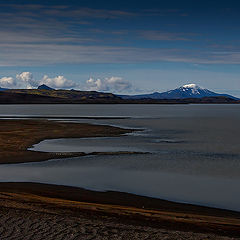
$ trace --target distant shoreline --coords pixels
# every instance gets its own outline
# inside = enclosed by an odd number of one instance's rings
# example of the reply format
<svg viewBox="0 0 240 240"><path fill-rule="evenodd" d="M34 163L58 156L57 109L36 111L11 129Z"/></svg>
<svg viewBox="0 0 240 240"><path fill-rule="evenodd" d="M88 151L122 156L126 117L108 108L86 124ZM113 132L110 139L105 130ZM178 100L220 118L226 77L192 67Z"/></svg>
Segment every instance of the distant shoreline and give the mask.
<svg viewBox="0 0 240 240"><path fill-rule="evenodd" d="M111 104L126 104L124 105L133 104L142 104L149 105L147 104L172 105L182 105L197 104L201 105L202 104L227 104L225 105L232 104L240 104L240 101L238 101L227 99L185 99L157 100L150 99L136 100L130 100L108 101L103 101L99 100L95 101L88 100L90 101L69 101L59 100L59 101L55 99L50 101L34 101L36 100L25 101L19 100L15 101L11 100L1 101L1 98L0 100L0 105L22 105L49 104L57 105L62 104L77 104L75 105L82 104L102 104L106 105Z"/></svg>

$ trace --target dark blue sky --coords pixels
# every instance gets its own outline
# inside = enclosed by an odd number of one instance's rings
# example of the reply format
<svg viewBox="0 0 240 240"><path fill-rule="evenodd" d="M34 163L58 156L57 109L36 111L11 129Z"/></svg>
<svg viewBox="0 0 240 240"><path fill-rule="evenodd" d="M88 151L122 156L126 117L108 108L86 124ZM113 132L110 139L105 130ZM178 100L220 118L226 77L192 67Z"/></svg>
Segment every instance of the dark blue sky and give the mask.
<svg viewBox="0 0 240 240"><path fill-rule="evenodd" d="M238 1L156 1L93 1L89 0L47 1L20 1L0 1L0 83L2 87L33 87L40 83L47 83L53 87L62 88L96 89L96 90L133 93L138 92L161 91L177 87L187 83L195 83L201 86L220 92L224 91L240 96L240 30L240 7Z"/></svg>

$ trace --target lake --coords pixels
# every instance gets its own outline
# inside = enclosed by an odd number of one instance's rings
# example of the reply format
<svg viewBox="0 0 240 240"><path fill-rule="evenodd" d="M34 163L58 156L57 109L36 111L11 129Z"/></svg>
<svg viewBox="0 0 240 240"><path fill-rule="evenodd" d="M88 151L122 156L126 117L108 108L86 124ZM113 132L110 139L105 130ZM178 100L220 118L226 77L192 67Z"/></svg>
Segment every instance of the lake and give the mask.
<svg viewBox="0 0 240 240"><path fill-rule="evenodd" d="M46 140L34 146L31 150L64 152L81 151L89 153L96 151L132 151L147 152L147 154L89 156L47 161L46 162L6 165L0 165L0 181L27 181L75 186L102 191L111 190L127 192L180 202L191 203L208 206L236 210L240 211L240 194L239 190L240 178L240 105L122 105L114 104L96 105L0 105L0 117L43 117L65 121L84 122L96 124L105 124L130 128L135 128L137 132L119 137L109 138L67 139ZM104 119L81 119L81 117L107 117ZM113 117L127 117L115 119Z"/></svg>

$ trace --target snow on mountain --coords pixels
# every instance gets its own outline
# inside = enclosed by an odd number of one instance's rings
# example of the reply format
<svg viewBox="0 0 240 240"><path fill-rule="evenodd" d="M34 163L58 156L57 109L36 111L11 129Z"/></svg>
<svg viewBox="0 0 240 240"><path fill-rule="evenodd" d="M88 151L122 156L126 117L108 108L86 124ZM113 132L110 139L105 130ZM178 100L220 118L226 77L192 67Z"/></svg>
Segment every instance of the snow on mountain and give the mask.
<svg viewBox="0 0 240 240"><path fill-rule="evenodd" d="M195 84L185 84L187 85L183 85L182 88L190 88L197 89L201 87L199 87Z"/></svg>

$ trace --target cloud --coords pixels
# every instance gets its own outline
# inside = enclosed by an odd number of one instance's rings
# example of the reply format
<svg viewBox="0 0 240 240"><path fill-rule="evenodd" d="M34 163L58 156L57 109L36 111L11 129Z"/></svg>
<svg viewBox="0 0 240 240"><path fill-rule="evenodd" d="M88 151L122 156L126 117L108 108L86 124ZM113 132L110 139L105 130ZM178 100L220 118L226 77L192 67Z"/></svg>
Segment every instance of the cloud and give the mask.
<svg viewBox="0 0 240 240"><path fill-rule="evenodd" d="M62 89L76 87L77 85L76 83L71 80L66 79L64 76L57 76L53 78L51 78L46 75L44 75L44 76L40 82L40 84L45 84L53 88L64 88Z"/></svg>
<svg viewBox="0 0 240 240"><path fill-rule="evenodd" d="M38 85L38 81L37 81L33 78L33 74L29 72L22 72L21 74L17 74L16 77L17 79L21 81L27 85L27 88L37 87Z"/></svg>
<svg viewBox="0 0 240 240"><path fill-rule="evenodd" d="M30 66L65 63L132 63L143 62L168 60L172 61L182 55L177 49L153 49L145 48L125 47L103 46L93 46L75 45L48 44L0 44L0 49L2 58L4 61L0 59L0 66ZM185 58L187 58L187 54L185 53Z"/></svg>
<svg viewBox="0 0 240 240"><path fill-rule="evenodd" d="M139 31L138 34L145 39L149 40L158 41L191 41L190 36L190 34L176 33L172 33L159 31L149 30L145 30L143 31Z"/></svg>
<svg viewBox="0 0 240 240"><path fill-rule="evenodd" d="M16 80L12 77L4 77L0 78L0 87L5 88L12 88L16 86Z"/></svg>
<svg viewBox="0 0 240 240"><path fill-rule="evenodd" d="M95 91L105 91L105 87L104 87L101 79L96 79L96 80L92 78L91 78L87 80L86 83L87 87L86 85L86 90Z"/></svg>
<svg viewBox="0 0 240 240"><path fill-rule="evenodd" d="M50 87L57 89L66 89L73 88L85 90L90 91L115 92L128 92L137 91L132 85L129 81L125 80L121 77L111 76L113 77L107 77L103 79L97 78L98 79L90 78L86 81L84 86L80 87L80 84L68 79L65 77L60 75L55 77L49 77L48 75L44 75L41 80L36 80L31 72L23 72L16 75L16 78L12 77L4 77L0 78L0 87L7 88L27 88L29 89L36 88L40 85L44 84Z"/></svg>
<svg viewBox="0 0 240 240"><path fill-rule="evenodd" d="M131 19L137 19L143 15L148 16L157 12L125 11L82 7L78 4L74 7L70 4L62 5L40 4L0 4L0 51L1 53L0 66L41 66L50 64L93 63L130 63L154 61L161 61L169 58L170 52L162 49L150 49L130 47L117 46L120 40L120 34L125 42L129 42L129 29L116 28L116 21ZM138 34L134 30L133 37L138 39L140 34L140 38L162 39L162 38L170 40L176 39L183 40L185 36L179 36L175 34L147 32L143 32ZM110 19L107 29L102 22ZM168 13L176 10L164 10ZM94 33L92 27L96 28ZM133 46L130 42L129 46Z"/></svg>
<svg viewBox="0 0 240 240"><path fill-rule="evenodd" d="M114 77L113 75L113 77L102 79L97 79L91 78L86 81L86 90L95 91L107 91L120 92L127 91L131 90L132 86L133 85L129 82L120 77Z"/></svg>
<svg viewBox="0 0 240 240"><path fill-rule="evenodd" d="M236 51L232 53L228 51L224 53L217 49L218 53L212 50L213 47L199 45L199 37L189 33L179 32L180 27L175 33L176 28L168 28L170 32L150 29L148 25L142 25L142 30L133 30L124 24L120 24L122 20L127 21L134 19L133 24L137 20L141 20L141 16L147 17L151 16L180 15L184 14L181 9L151 9L126 11L106 9L83 7L79 4L74 5L68 4L55 5L49 4L25 4L0 4L0 49L1 55L0 66L45 66L50 64L109 63L129 63L158 62L162 61L169 62L175 62L213 64L240 64L239 52ZM154 44L141 44L142 41L176 41L182 43L178 45L174 43L164 46L162 42L158 45ZM108 21L108 25L101 23ZM185 40L189 44L186 48ZM200 41L205 41L201 36Z"/></svg>
<svg viewBox="0 0 240 240"><path fill-rule="evenodd" d="M209 36L206 40L203 36L199 37L191 33L178 32L181 28L178 29L169 27L169 32L162 30L154 30L143 24L142 30L132 30L131 24L138 20L141 22L141 17L173 15L181 16L184 14L181 9L152 9L125 11L106 9L98 9L83 7L77 4L74 7L69 4L63 5L41 4L29 4L0 4L0 49L1 55L0 66L45 66L50 64L111 63L130 63L159 62L163 61L168 62L176 62L206 64L240 64L240 56L237 42L233 44L238 48L233 51L226 49L226 52L222 52L223 49L198 43L203 42L207 44L210 40L215 43L216 39ZM135 19L128 27L125 21ZM149 43L148 41L160 41L158 45ZM172 42L165 47L163 41ZM120 24L124 17L125 24ZM108 20L108 24L101 24ZM172 24L167 21L163 24ZM227 40L221 42L228 44ZM178 46L174 41L179 42ZM143 44L142 45L142 41L147 41Z"/></svg>
<svg viewBox="0 0 240 240"><path fill-rule="evenodd" d="M70 17L74 19L96 18L111 19L136 16L139 15L135 12L116 10L105 9L95 8L83 7L74 5L53 5L47 4L49 5L33 4L23 4L25 5L18 4L0 4L0 6L2 6L7 7L7 8L18 12L18 14L26 16L36 16L40 15L49 17L53 18L60 17Z"/></svg>
<svg viewBox="0 0 240 240"><path fill-rule="evenodd" d="M35 88L42 84L45 84L51 87L55 88L68 89L66 88L78 87L78 84L77 84L71 80L69 80L63 76L50 77L46 75L44 75L42 79L38 80L36 80L31 72L23 72L21 73L16 75L16 78L12 77L4 77L0 78L0 87L7 88L17 88L17 87L30 89Z"/></svg>
<svg viewBox="0 0 240 240"><path fill-rule="evenodd" d="M240 64L240 51L222 51L214 49L215 51L200 49L196 49L193 51L190 49L168 48L144 48L130 47L98 46L90 45L86 46L82 45L43 44L0 44L0 51L1 53L0 66L45 66L49 64L98 63L104 64L105 63L137 63L158 62L162 61L169 62L181 62L186 63L209 64Z"/></svg>
<svg viewBox="0 0 240 240"><path fill-rule="evenodd" d="M105 21L111 19L119 19L129 17L137 16L137 14L133 12L114 10L100 9L88 8L84 8L79 6L75 6L67 5L66 6L46 4L47 5L27 4L0 4L0 24L1 30L12 31L13 33L17 31L20 36L22 32L23 37L33 33L42 33L47 37L53 36L57 36L57 37L74 35L78 34L82 37L82 33L77 30L81 25L85 26L90 24L97 19L101 19ZM16 42L18 41L18 38L15 38Z"/></svg>
<svg viewBox="0 0 240 240"><path fill-rule="evenodd" d="M128 17L137 16L137 14L133 12L124 11L116 10L96 9L92 8L85 8L79 7L74 9L67 7L64 9L58 9L57 10L55 6L52 7L44 10L43 13L50 16L65 17L69 17L77 19L86 19L84 18L91 19L96 18L96 19L100 18L101 19L112 19Z"/></svg>
<svg viewBox="0 0 240 240"><path fill-rule="evenodd" d="M109 88L110 89L111 89L122 92L122 91L130 89L132 87L131 83L127 82L129 81L124 80L120 77L111 77L109 78L105 78L105 82Z"/></svg>

